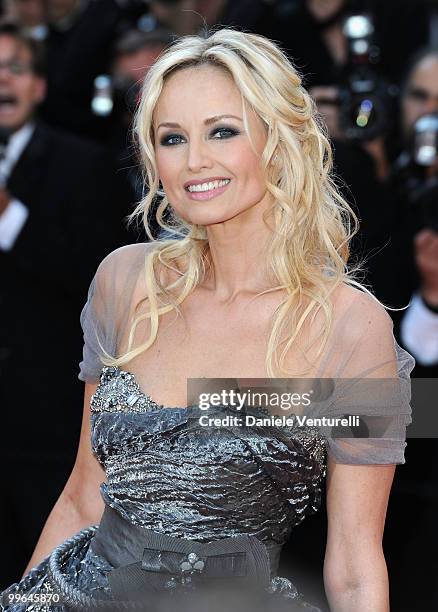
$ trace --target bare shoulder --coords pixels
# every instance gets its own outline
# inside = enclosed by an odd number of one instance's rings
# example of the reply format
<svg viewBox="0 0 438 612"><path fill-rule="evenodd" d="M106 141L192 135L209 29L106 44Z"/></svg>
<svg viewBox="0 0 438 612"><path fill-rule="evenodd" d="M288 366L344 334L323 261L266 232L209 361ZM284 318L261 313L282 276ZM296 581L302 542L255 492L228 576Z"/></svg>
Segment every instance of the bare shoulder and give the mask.
<svg viewBox="0 0 438 612"><path fill-rule="evenodd" d="M135 293L135 289L138 284L138 280L141 275L148 254L152 252L156 247L156 243L136 243L126 245L118 248L106 255L99 265L92 283L93 291L103 303L112 304L116 309L116 303L125 307L129 300Z"/></svg>
<svg viewBox="0 0 438 612"><path fill-rule="evenodd" d="M333 313L335 321L342 322L342 332L351 338L360 335L367 331L373 332L377 330L387 330L392 329L392 320L386 309L375 296L361 289L346 283L342 283L338 285L333 293Z"/></svg>
<svg viewBox="0 0 438 612"><path fill-rule="evenodd" d="M99 268L106 269L113 267L119 267L132 265L139 261L143 260L144 262L146 256L152 252L157 248L157 242L148 242L144 243L137 243L125 245L116 249L108 254L102 261Z"/></svg>
<svg viewBox="0 0 438 612"><path fill-rule="evenodd" d="M147 256L156 249L156 243L136 243L122 246L118 248L106 255L99 265L96 274L96 282L103 287L123 285L127 279L131 279L138 274L140 270L144 265Z"/></svg>
<svg viewBox="0 0 438 612"><path fill-rule="evenodd" d="M170 283L175 281L179 278L174 265L167 265L158 258L155 259L152 271L148 271L146 266L149 256L161 250L170 244L172 240L158 241L125 245L111 252L100 264L98 274L106 285L111 285L113 292L125 300L129 294L135 303L144 303L149 299L151 287L154 292L158 289L158 285L166 286Z"/></svg>

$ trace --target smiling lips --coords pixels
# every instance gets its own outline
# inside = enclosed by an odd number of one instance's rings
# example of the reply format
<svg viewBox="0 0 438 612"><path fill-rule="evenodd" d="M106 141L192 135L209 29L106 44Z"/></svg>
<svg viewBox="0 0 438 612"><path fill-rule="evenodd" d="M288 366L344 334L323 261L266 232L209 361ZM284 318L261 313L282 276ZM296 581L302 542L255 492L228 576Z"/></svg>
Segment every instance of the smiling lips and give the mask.
<svg viewBox="0 0 438 612"><path fill-rule="evenodd" d="M202 181L190 181L184 185L185 189L188 194L190 199L197 200L209 200L219 195L224 192L231 180L227 178L211 178L213 179Z"/></svg>

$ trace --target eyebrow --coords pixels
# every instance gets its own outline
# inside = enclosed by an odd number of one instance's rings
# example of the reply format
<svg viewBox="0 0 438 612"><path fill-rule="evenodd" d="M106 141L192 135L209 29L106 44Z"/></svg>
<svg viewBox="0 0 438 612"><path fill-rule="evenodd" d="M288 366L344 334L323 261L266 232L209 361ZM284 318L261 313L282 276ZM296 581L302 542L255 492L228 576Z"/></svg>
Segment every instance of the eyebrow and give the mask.
<svg viewBox="0 0 438 612"><path fill-rule="evenodd" d="M233 118L243 122L243 119L237 116L229 114L224 114L222 115L218 115L205 119L204 124L208 126L219 121L220 120L226 118ZM161 127L176 128L182 127L177 123L169 122L165 122L160 124L157 128L157 131Z"/></svg>

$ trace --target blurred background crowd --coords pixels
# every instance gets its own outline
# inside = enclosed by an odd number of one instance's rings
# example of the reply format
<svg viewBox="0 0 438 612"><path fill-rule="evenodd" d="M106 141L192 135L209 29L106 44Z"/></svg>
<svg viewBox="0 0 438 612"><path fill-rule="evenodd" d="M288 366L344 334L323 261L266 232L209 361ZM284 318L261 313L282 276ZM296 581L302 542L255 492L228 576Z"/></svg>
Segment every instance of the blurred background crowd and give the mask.
<svg viewBox="0 0 438 612"><path fill-rule="evenodd" d="M205 31L216 25L231 26L267 36L278 42L299 69L326 122L333 142L335 166L344 194L362 222L353 242L352 262L366 257L362 279L386 305L402 310L390 311L398 342L416 357L415 378L438 378L438 1L412 0L3 0L0 4L0 392L2 435L0 458L2 493L0 508L0 589L19 579L31 555L41 529L70 472L75 456L82 412L83 385L77 378L83 342L78 318L92 277L102 257L118 246L148 239L142 228L127 227L124 220L142 196L144 190L137 152L130 130L140 85L154 59L178 36ZM438 527L437 439L410 439L406 453L407 464L398 469L388 512L385 546L391 581L392 611L438 610L437 563ZM314 603L325 606L321 576L325 526L324 512L307 519L294 535L283 556L284 568ZM437 396L430 396L430 411L438 408ZM152 233L157 236L160 230L151 218Z"/></svg>

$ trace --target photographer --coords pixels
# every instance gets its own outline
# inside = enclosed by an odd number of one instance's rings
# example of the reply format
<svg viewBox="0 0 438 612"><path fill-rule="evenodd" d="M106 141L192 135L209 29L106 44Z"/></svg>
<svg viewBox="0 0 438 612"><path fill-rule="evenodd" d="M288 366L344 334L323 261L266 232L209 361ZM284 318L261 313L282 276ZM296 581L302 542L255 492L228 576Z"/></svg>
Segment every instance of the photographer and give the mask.
<svg viewBox="0 0 438 612"><path fill-rule="evenodd" d="M137 29L130 29L117 39L114 45L111 73L112 107L111 118L114 125L109 140L109 144L118 150L127 148L131 151L133 146L132 137L132 121L143 81L149 69L163 51L175 38L172 31L162 28L158 28L150 32L143 32Z"/></svg>
<svg viewBox="0 0 438 612"><path fill-rule="evenodd" d="M403 307L413 298L409 311L390 312L396 324L400 325L401 339L417 359L416 375L434 376L438 370L438 340L435 308L438 304L436 273L436 245L438 226L436 203L438 196L437 132L438 128L438 50L427 48L413 57L402 86L398 138L393 138L392 149L399 152L393 164L384 134L368 139L366 132L363 138L348 139L342 125L342 107L336 104L339 90L334 87L322 87L314 88L318 105L334 138L339 170L352 189L362 222L361 231L371 245L384 247L377 256L370 259L370 277L378 297L394 307ZM357 163L362 158L363 165Z"/></svg>
<svg viewBox="0 0 438 612"><path fill-rule="evenodd" d="M426 49L415 56L408 71L402 93L401 110L402 138L402 151L395 164L392 181L401 200L405 202L405 223L409 236L415 268L411 281L414 292L411 305L401 321L401 338L404 344L411 349L419 365L424 367L425 374L430 376L438 372L438 214L437 210L438 188L438 49Z"/></svg>
<svg viewBox="0 0 438 612"><path fill-rule="evenodd" d="M141 86L150 67L163 51L174 39L173 33L169 30L162 28L158 28L150 32L144 32L134 29L125 32L115 43L113 54L113 61L111 75L111 98L112 110L110 118L112 127L108 130L108 144L117 160L119 170L118 174L121 183L125 185L131 203L140 201L144 194L144 188L138 149L134 141L132 131L132 123L135 110L141 91ZM133 241L149 240L143 228L135 228L133 224L130 228ZM154 216L156 208L151 211L149 224L153 235L157 236L160 230Z"/></svg>
<svg viewBox="0 0 438 612"><path fill-rule="evenodd" d="M400 321L400 341L415 356L417 363L413 375L417 379L438 377L438 282L438 194L437 189L438 165L437 145L438 123L436 119L438 110L438 49L428 48L414 56L408 68L402 87L400 105L400 153L393 166L389 182L401 219L397 234L399 265L393 268L393 282L411 303L408 309L400 312L396 318ZM393 494L394 503L390 505L387 538L391 543L399 542L399 554L389 561L389 570L395 584L410 584L414 587L393 591L393 608L405 612L415 609L437 609L438 595L435 582L438 569L437 559L425 560L424 547L436 530L436 518L438 510L438 499L436 483L437 439L431 436L408 439L406 468L396 478ZM414 403L414 423L423 422L426 432L436 399L431 393L430 402L422 403L423 410L419 410L419 403ZM417 381L417 389L424 388L421 381ZM403 508L403 512L395 512L396 507Z"/></svg>
<svg viewBox="0 0 438 612"><path fill-rule="evenodd" d="M401 308L409 302L412 288L407 280L413 276L413 254L406 249L404 213L391 178L395 139L391 129L396 128L397 86L403 63L414 50L427 39L428 16L424 3L414 8L411 3L401 2L396 6L391 2L383 3L334 0L324 2L310 1L290 4L289 21L292 33L289 46L290 51L313 85L311 92L327 125L334 144L336 166L348 189L346 194L361 222L360 231L353 245L359 257L366 257L366 279L378 297L392 307ZM403 49L395 42L404 39ZM397 321L399 315L395 313L393 318Z"/></svg>
<svg viewBox="0 0 438 612"><path fill-rule="evenodd" d="M420 288L413 297L412 302L401 323L401 338L404 345L413 353L418 363L424 366L438 366L438 233L429 229L424 229L415 236L415 248L416 262L421 281Z"/></svg>
<svg viewBox="0 0 438 612"><path fill-rule="evenodd" d="M423 0L386 0L382 2L378 0L279 0L274 5L279 18L277 25L277 36L285 45L291 56L305 74L309 85L338 85L348 60L349 49L344 28L345 18L351 15L365 15L372 19L376 44L380 56L376 65L376 70L391 82L398 82L402 76L406 63L415 51L424 45L429 35L429 14L428 3Z"/></svg>

